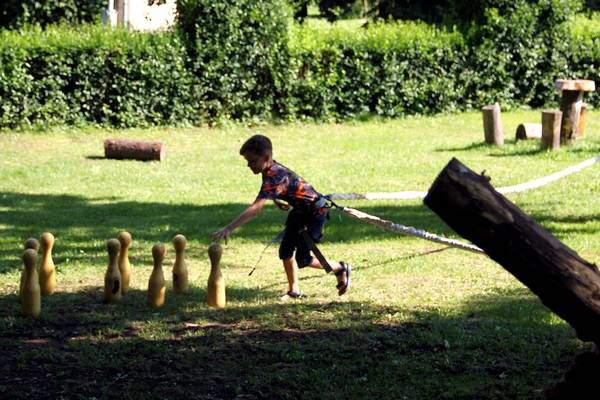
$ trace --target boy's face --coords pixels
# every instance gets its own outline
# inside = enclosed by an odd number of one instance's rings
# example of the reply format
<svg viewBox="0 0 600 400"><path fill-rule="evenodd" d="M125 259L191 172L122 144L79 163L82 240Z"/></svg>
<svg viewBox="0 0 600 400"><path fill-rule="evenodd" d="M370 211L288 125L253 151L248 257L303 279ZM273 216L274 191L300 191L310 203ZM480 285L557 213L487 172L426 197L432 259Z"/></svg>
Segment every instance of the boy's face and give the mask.
<svg viewBox="0 0 600 400"><path fill-rule="evenodd" d="M242 156L247 160L247 165L252 171L255 174L261 173L264 169L268 167L270 159L270 155L265 155L259 156L255 154L250 153L246 153Z"/></svg>

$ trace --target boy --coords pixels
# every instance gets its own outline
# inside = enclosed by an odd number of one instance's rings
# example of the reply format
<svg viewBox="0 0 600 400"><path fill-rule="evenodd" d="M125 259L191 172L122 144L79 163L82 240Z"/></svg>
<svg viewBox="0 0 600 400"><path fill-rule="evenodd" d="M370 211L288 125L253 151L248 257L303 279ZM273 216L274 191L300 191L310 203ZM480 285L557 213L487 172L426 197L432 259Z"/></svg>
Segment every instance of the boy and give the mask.
<svg viewBox="0 0 600 400"><path fill-rule="evenodd" d="M262 185L257 197L251 205L235 219L222 229L212 234L213 238L218 239L227 238L233 230L247 222L258 214L268 199L273 200L278 207L285 211L291 209L288 215L284 234L279 250L279 256L282 261L288 282L288 290L286 295L293 298L298 298L304 296L299 287L297 272L298 268L311 267L321 269L325 268L318 259L310 255L310 245L301 233L306 230L313 242L318 243L322 238L322 230L328 216L325 199L309 184L302 178L289 169L273 160L272 153L272 143L268 137L261 135L254 135L245 142L240 149L240 153L246 160L248 166L254 174L262 174ZM338 281L337 286L339 296L345 294L350 285L350 275L352 267L350 263L327 261Z"/></svg>

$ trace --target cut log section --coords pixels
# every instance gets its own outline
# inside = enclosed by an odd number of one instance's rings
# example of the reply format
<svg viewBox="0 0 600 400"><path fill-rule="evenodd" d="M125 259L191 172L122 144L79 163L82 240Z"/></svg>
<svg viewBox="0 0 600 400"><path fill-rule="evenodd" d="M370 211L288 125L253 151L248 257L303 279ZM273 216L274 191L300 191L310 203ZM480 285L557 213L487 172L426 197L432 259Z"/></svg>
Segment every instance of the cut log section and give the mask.
<svg viewBox="0 0 600 400"><path fill-rule="evenodd" d="M542 131L541 148L544 150L555 150L560 147L561 133L561 126L562 112L559 110L542 110Z"/></svg>
<svg viewBox="0 0 600 400"><path fill-rule="evenodd" d="M165 147L161 142L141 141L133 140L111 139L107 139L104 143L105 157L111 159L132 159L144 161L163 161L165 156Z"/></svg>
<svg viewBox="0 0 600 400"><path fill-rule="evenodd" d="M476 174L456 159L452 159L436 179L424 200L425 204L459 234L475 244L535 293L547 307L573 326L581 340L600 343L600 273L597 267L581 258L576 252L566 246L493 188L487 177Z"/></svg>
<svg viewBox="0 0 600 400"><path fill-rule="evenodd" d="M542 124L538 123L524 123L518 125L516 132L516 140L528 140L535 139L539 140L542 136Z"/></svg>
<svg viewBox="0 0 600 400"><path fill-rule="evenodd" d="M492 144L498 146L503 146L504 142L503 128L502 127L500 106L497 104L484 106L482 109L482 113L484 130L484 136L486 144Z"/></svg>

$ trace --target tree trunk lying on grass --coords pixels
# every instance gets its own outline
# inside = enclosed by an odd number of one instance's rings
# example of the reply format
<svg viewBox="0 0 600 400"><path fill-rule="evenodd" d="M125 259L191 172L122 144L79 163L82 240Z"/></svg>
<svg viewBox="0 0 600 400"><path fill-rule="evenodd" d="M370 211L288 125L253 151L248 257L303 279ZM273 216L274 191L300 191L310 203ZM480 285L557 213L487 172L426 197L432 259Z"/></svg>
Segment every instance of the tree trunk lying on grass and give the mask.
<svg viewBox="0 0 600 400"><path fill-rule="evenodd" d="M436 179L424 200L425 204L436 213L455 231L478 246L536 294L546 306L574 327L580 340L600 343L600 273L596 266L584 260L493 188L485 176L476 174L456 159L452 159Z"/></svg>
<svg viewBox="0 0 600 400"><path fill-rule="evenodd" d="M578 355L573 364L565 374L564 379L552 388L546 390L546 398L549 400L571 400L576 399L581 400L598 398L598 389L596 384L596 380L600 374L600 354L597 352L587 352Z"/></svg>
<svg viewBox="0 0 600 400"><path fill-rule="evenodd" d="M165 149L161 142L153 142L116 139L108 139L104 141L105 156L106 158L115 159L132 159L146 161L161 161L164 159Z"/></svg>

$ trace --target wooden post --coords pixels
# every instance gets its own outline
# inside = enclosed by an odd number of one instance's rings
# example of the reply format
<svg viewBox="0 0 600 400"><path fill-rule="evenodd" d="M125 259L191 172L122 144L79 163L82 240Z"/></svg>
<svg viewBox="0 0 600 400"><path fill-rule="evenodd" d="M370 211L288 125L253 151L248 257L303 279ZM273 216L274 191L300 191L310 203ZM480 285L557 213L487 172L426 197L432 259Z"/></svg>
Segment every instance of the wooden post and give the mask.
<svg viewBox="0 0 600 400"><path fill-rule="evenodd" d="M538 123L523 123L519 124L516 131L515 140L522 140L541 139L542 133L542 125Z"/></svg>
<svg viewBox="0 0 600 400"><path fill-rule="evenodd" d="M484 106L482 110L485 141L488 144L493 144L497 146L503 146L504 142L503 129L502 131L501 112L500 107L498 103L497 104Z"/></svg>
<svg viewBox="0 0 600 400"><path fill-rule="evenodd" d="M587 124L588 110L588 105L584 102L582 105L578 123L578 130L579 138L583 138L585 135L586 128Z"/></svg>
<svg viewBox="0 0 600 400"><path fill-rule="evenodd" d="M591 80L584 80L578 79L576 80L557 80L555 83L555 88L562 90L562 94L560 108L562 112L561 133L561 144L572 144L578 136L578 126L584 92L588 92L595 91L595 81Z"/></svg>
<svg viewBox="0 0 600 400"><path fill-rule="evenodd" d="M145 161L163 161L165 154L165 148L161 142L154 142L130 140L112 139L108 139L104 141L105 156L106 158L117 159L133 159Z"/></svg>
<svg viewBox="0 0 600 400"><path fill-rule="evenodd" d="M562 112L559 110L542 110L542 131L541 148L544 150L555 150L560 147L561 137L561 126Z"/></svg>
<svg viewBox="0 0 600 400"><path fill-rule="evenodd" d="M581 340L600 343L600 273L597 267L581 258L577 253L561 242L492 187L488 177L476 174L459 161L453 158L437 177L424 200L425 204L445 221L452 229L484 250L488 256L497 262L535 293L547 307L573 326Z"/></svg>

